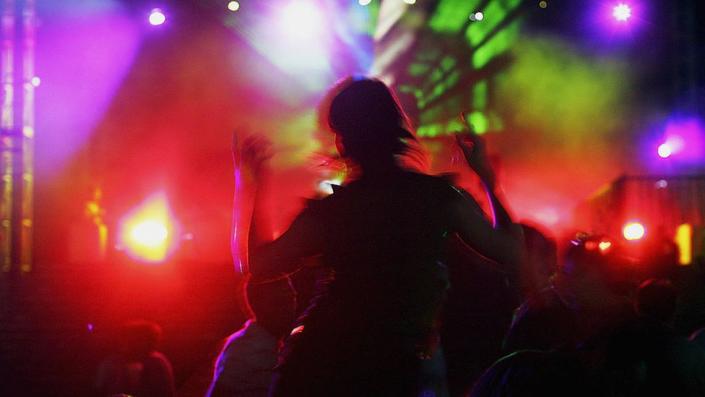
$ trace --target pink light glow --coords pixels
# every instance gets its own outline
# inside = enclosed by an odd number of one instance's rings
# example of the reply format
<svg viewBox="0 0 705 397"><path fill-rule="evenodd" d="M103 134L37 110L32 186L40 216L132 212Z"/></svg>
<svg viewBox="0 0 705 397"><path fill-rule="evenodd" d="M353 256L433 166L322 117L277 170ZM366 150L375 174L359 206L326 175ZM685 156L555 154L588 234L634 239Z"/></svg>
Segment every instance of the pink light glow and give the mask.
<svg viewBox="0 0 705 397"><path fill-rule="evenodd" d="M664 133L664 141L658 148L658 153L660 157L664 158L672 156L686 162L702 162L705 155L705 129L699 119L692 118L688 119L672 120L666 125ZM662 150L664 154L670 152L668 156L663 157Z"/></svg>

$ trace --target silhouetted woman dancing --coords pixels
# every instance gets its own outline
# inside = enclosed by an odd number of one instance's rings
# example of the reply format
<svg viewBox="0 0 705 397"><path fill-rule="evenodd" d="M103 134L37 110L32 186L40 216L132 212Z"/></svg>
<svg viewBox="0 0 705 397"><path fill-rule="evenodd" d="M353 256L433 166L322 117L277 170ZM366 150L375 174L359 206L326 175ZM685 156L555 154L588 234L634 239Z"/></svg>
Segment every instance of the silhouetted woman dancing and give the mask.
<svg viewBox="0 0 705 397"><path fill-rule="evenodd" d="M249 249L249 267L253 282L275 279L299 270L303 258L319 255L323 265L332 268L334 275L302 319L303 330L289 337L270 396L441 396L445 394L441 383L442 359L436 355L438 315L448 284L446 270L442 262L446 240L454 234L482 254L504 264L518 262L520 233L507 216L495 217L494 227L484 219L471 202L444 179L406 170L398 160L417 142L395 97L384 83L374 79L349 78L337 84L331 92L326 122L335 134L338 151L357 170L355 179L324 199L312 202L297 216L288 230L276 240ZM240 179L241 189L257 188L258 178L268 157L261 142L244 144L240 162L254 177L251 185ZM490 168L472 159L472 147L459 140L468 160L487 185L494 184Z"/></svg>

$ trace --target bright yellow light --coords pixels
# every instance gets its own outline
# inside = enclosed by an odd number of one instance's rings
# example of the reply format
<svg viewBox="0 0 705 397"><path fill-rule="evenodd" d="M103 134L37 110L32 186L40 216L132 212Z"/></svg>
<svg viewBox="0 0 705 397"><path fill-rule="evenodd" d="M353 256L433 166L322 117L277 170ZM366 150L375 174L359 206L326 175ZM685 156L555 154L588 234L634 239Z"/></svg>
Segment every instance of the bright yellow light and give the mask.
<svg viewBox="0 0 705 397"><path fill-rule="evenodd" d="M646 231L644 227L641 223L637 222L628 222L623 229L623 235L625 239L630 241L642 239L645 235Z"/></svg>
<svg viewBox="0 0 705 397"><path fill-rule="evenodd" d="M163 245L167 239L169 234L166 226L161 222L153 220L147 220L134 226L130 233L130 237L133 242L138 243L146 247L150 247L154 248Z"/></svg>
<svg viewBox="0 0 705 397"><path fill-rule="evenodd" d="M679 249L679 265L687 265L691 264L692 260L692 234L693 232L691 224L681 224L676 230L674 241Z"/></svg>
<svg viewBox="0 0 705 397"><path fill-rule="evenodd" d="M599 244L599 249L603 252L604 252L610 249L612 245L612 243L608 241L601 241Z"/></svg>
<svg viewBox="0 0 705 397"><path fill-rule="evenodd" d="M138 260L149 262L162 262L174 250L176 241L173 237L175 233L175 227L166 198L162 192L149 197L122 220L120 242L128 255Z"/></svg>

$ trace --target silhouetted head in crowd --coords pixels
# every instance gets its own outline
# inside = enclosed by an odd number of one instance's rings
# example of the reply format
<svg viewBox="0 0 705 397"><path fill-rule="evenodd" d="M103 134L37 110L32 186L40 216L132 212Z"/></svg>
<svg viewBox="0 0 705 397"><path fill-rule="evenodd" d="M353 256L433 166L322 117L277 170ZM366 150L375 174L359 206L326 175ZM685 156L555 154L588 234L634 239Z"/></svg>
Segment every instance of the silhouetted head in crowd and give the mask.
<svg viewBox="0 0 705 397"><path fill-rule="evenodd" d="M135 359L141 359L156 351L161 340L162 334L162 328L156 323L144 320L132 320L122 325L120 329L120 334L121 344L124 354L130 358Z"/></svg>
<svg viewBox="0 0 705 397"><path fill-rule="evenodd" d="M676 289L672 283L668 280L662 279L650 279L645 281L640 285L636 295L635 308L639 317L666 324L671 322L675 314L676 309L677 293Z"/></svg>
<svg viewBox="0 0 705 397"><path fill-rule="evenodd" d="M634 291L633 271L636 267L624 256L619 247L609 239L603 236L579 236L571 241L564 255L560 270L554 279L554 285L562 288L566 292L573 294L576 299L587 306L591 306L596 310L602 310L608 306L615 309L631 311L629 307L621 307L627 303L627 298Z"/></svg>
<svg viewBox="0 0 705 397"><path fill-rule="evenodd" d="M523 350L501 358L485 371L475 384L469 396L474 397L530 397L587 396L591 395L586 381L585 370L576 355L554 352Z"/></svg>
<svg viewBox="0 0 705 397"><path fill-rule="evenodd" d="M521 224L524 236L527 254L526 258L529 269L529 274L523 277L531 279L521 281L523 293L530 293L541 289L549 284L549 279L552 274L557 271L557 246L555 241L549 238L536 227L525 224Z"/></svg>
<svg viewBox="0 0 705 397"><path fill-rule="evenodd" d="M704 351L705 351L705 327L701 328L700 328L695 331L690 335L689 340L699 347Z"/></svg>
<svg viewBox="0 0 705 397"><path fill-rule="evenodd" d="M247 301L257 323L275 336L279 338L288 334L291 330L294 319L296 306L296 295L290 283L288 278L271 282L258 284L248 283L246 287L247 295Z"/></svg>
<svg viewBox="0 0 705 397"><path fill-rule="evenodd" d="M600 244L603 240L602 236L591 236L578 234L575 239L571 240L563 256L560 272L562 276L574 279L595 279L606 280L611 269L611 257L608 252L613 249L612 243L609 243L609 247L604 243L601 248Z"/></svg>
<svg viewBox="0 0 705 397"><path fill-rule="evenodd" d="M407 118L394 94L384 83L376 79L360 77L349 77L337 83L329 92L321 108L322 115L327 126L336 134L336 145L341 156L350 159L365 171L376 169L394 164L395 156L403 154L410 150L412 143L416 143L416 139L409 126Z"/></svg>

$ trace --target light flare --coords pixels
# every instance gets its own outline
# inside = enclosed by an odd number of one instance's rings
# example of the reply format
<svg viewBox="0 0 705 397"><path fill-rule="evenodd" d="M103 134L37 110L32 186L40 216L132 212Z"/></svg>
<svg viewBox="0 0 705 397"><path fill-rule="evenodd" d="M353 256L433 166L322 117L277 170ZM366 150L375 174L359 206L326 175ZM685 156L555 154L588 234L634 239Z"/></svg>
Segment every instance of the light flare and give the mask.
<svg viewBox="0 0 705 397"><path fill-rule="evenodd" d="M150 24L154 26L158 26L164 24L166 21L166 16L164 12L160 9L158 8L153 8L150 13L148 20Z"/></svg>
<svg viewBox="0 0 705 397"><path fill-rule="evenodd" d="M632 14L632 10L629 5L624 3L620 3L614 7L612 11L612 15L614 19L620 22L626 22L631 18Z"/></svg>
<svg viewBox="0 0 705 397"><path fill-rule="evenodd" d="M674 241L679 249L679 256L678 263L681 265L687 265L691 264L692 260L693 242L692 238L693 234L693 227L689 224L682 224L677 227L675 236Z"/></svg>
<svg viewBox="0 0 705 397"><path fill-rule="evenodd" d="M130 257L137 260L150 263L157 263L165 261L176 247L177 242L174 236L176 232L176 223L173 219L166 197L163 193L158 193L149 197L141 204L126 216L123 219L120 229L120 245Z"/></svg>
<svg viewBox="0 0 705 397"><path fill-rule="evenodd" d="M646 233L646 229L640 222L636 221L633 221L626 223L622 230L624 238L629 241L633 241L640 240L644 237Z"/></svg>

